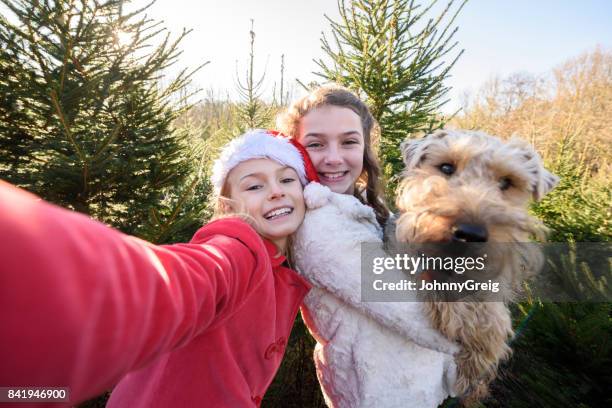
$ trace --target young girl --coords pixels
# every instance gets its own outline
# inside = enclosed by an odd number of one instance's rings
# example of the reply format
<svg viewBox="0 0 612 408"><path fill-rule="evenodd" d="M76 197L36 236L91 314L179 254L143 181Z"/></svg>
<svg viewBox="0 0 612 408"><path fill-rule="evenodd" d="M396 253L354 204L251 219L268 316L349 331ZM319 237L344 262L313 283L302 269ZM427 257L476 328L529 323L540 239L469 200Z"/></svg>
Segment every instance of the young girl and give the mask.
<svg viewBox="0 0 612 408"><path fill-rule="evenodd" d="M293 143L265 131L252 131L229 143L214 167L213 181L219 201L218 214L237 214L217 219L202 227L189 243L156 246L107 227L84 216L57 207L0 181L0 328L0 386L25 387L70 387L70 406L94 396L117 384L108 403L109 407L154 407L193 406L258 407L280 364L299 305L310 288L307 282L286 265L287 240L302 222L304 214L303 185L317 174L303 164L307 159Z"/></svg>
<svg viewBox="0 0 612 408"><path fill-rule="evenodd" d="M382 228L390 215L382 199L379 166L373 153L371 133L374 121L367 107L356 95L344 88L332 85L319 88L291 105L278 121L280 129L300 141L309 153L322 184L311 183L304 191L307 208L306 217L295 238L294 249L297 269L314 285L306 298L302 311L306 325L317 341L314 358L321 387L329 407L437 407L447 396L452 395L455 376L454 353L458 348L433 329L419 302L361 302L361 244L366 242L381 243Z"/></svg>

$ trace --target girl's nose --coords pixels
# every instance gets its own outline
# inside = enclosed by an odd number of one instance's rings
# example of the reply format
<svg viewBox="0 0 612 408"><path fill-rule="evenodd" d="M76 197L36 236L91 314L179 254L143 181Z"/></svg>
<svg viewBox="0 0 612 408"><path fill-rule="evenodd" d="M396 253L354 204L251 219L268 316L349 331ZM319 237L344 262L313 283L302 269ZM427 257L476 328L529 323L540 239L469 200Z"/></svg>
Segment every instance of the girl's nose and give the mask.
<svg viewBox="0 0 612 408"><path fill-rule="evenodd" d="M342 157L339 153L338 148L335 146L329 146L329 147L326 152L325 159L325 164L330 165L337 165L342 163Z"/></svg>
<svg viewBox="0 0 612 408"><path fill-rule="evenodd" d="M279 183L272 183L270 187L270 193L269 197L271 200L274 199L280 198L285 196L285 192L283 186Z"/></svg>

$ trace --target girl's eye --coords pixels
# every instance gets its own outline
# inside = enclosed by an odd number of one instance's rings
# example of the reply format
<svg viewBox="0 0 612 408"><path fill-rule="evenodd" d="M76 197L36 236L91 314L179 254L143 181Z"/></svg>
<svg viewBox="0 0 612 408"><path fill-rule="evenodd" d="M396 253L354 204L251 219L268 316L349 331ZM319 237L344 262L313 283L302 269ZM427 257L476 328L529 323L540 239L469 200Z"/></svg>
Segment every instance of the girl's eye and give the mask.
<svg viewBox="0 0 612 408"><path fill-rule="evenodd" d="M509 188L513 186L512 180L508 177L503 177L499 179L499 186L500 190L504 191L509 189Z"/></svg>
<svg viewBox="0 0 612 408"><path fill-rule="evenodd" d="M348 140L344 142L344 144L348 144L350 145L357 144L359 143L355 140Z"/></svg>
<svg viewBox="0 0 612 408"><path fill-rule="evenodd" d="M259 189L263 186L259 185L255 185L247 187L246 191L254 191Z"/></svg>
<svg viewBox="0 0 612 408"><path fill-rule="evenodd" d="M284 178L280 181L283 183L290 183L295 181L295 179L290 177L286 178Z"/></svg>
<svg viewBox="0 0 612 408"><path fill-rule="evenodd" d="M452 175L456 170L455 166L452 164L448 163L444 163L438 166L438 167L441 172L447 175Z"/></svg>
<svg viewBox="0 0 612 408"><path fill-rule="evenodd" d="M322 144L315 142L311 143L310 143L306 145L306 148L318 148L322 146Z"/></svg>

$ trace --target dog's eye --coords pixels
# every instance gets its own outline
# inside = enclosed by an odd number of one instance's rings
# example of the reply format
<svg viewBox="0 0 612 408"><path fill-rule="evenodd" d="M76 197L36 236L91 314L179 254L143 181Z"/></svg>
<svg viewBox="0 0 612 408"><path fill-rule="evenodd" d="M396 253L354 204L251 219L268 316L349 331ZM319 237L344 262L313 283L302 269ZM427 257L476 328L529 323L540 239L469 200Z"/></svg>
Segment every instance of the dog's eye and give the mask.
<svg viewBox="0 0 612 408"><path fill-rule="evenodd" d="M508 177L503 177L499 179L499 188L503 191L504 191L508 189L513 186L512 180Z"/></svg>
<svg viewBox="0 0 612 408"><path fill-rule="evenodd" d="M447 175L452 175L455 171L456 170L454 165L449 163L444 163L438 166L438 167L441 172Z"/></svg>

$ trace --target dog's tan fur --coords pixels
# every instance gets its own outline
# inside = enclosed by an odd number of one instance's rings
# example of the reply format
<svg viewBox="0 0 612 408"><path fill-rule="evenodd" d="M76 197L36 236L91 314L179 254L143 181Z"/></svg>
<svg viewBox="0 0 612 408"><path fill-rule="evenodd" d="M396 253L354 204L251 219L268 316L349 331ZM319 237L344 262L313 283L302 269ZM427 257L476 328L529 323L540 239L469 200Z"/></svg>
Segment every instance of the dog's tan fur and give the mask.
<svg viewBox="0 0 612 408"><path fill-rule="evenodd" d="M460 223L478 224L487 228L488 242L525 243L532 237L544 238L546 230L541 223L526 212L529 199L540 200L559 180L544 168L540 156L526 143L518 139L506 141L479 132L438 131L423 138L404 142L401 147L405 166L396 201L400 214L391 229L395 228L395 239L399 242L417 243L430 242L447 242L451 240L454 227ZM499 362L509 357L511 351L506 341L513 335L510 314L505 302L512 301L512 290L529 274L538 269L542 261L540 253L526 247L519 251L510 244L491 249L498 252L489 258L488 270L494 271L495 279L501 282L505 296L503 301L487 301L487 294L468 302L447 302L429 299L426 308L435 327L451 340L459 343L463 349L456 357L458 376L456 389L464 404L468 405L486 396L489 383L495 378ZM452 175L445 175L439 167L445 163L452 164L456 170ZM502 190L499 183L511 183L509 188Z"/></svg>

